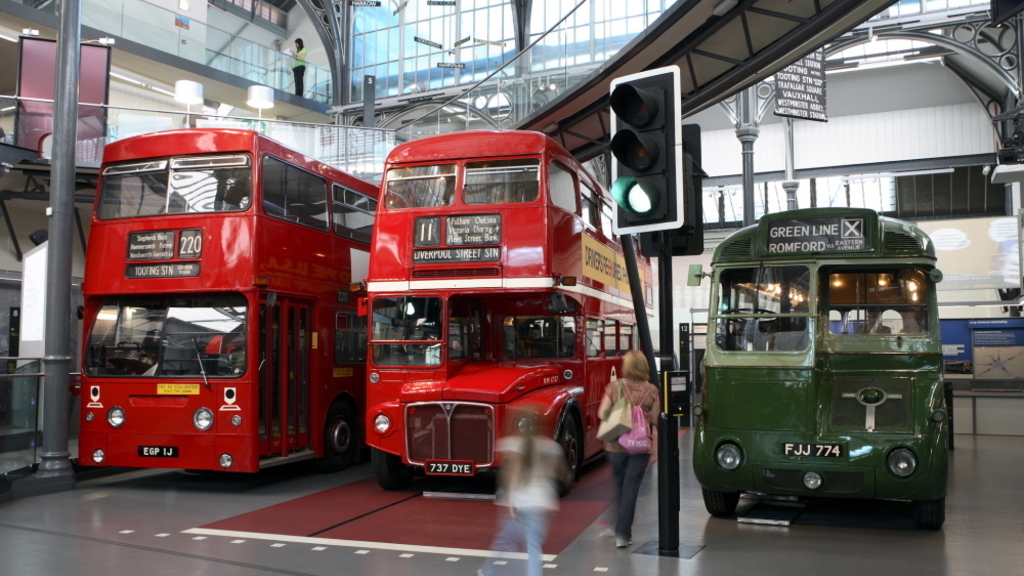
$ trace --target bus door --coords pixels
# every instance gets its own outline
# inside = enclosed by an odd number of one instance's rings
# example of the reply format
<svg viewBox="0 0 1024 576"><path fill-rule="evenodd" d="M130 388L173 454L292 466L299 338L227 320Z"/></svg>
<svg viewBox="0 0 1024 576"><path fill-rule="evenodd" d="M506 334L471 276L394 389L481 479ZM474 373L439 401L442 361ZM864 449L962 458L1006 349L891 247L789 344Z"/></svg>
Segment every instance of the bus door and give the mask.
<svg viewBox="0 0 1024 576"><path fill-rule="evenodd" d="M308 424L311 365L312 303L277 296L268 306L266 301L262 304L259 340L262 353L259 375L260 395L259 421L260 441L263 447L262 454L283 456L309 446Z"/></svg>

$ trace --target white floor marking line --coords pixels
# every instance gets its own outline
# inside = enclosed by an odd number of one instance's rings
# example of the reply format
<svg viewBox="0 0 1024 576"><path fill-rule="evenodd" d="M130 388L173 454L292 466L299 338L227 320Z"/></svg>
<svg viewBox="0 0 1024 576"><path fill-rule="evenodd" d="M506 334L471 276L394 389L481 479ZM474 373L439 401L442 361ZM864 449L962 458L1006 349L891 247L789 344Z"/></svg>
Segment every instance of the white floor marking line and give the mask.
<svg viewBox="0 0 1024 576"><path fill-rule="evenodd" d="M558 565L556 564L552 564L548 563L550 564L544 564L543 567L544 568L552 569L557 568Z"/></svg>
<svg viewBox="0 0 1024 576"><path fill-rule="evenodd" d="M286 544L282 543L275 543L270 546L273 547L278 548L286 546Z"/></svg>
<svg viewBox="0 0 1024 576"><path fill-rule="evenodd" d="M404 553L399 556L401 558L411 558L415 556L414 554L408 553Z"/></svg>
<svg viewBox="0 0 1024 576"><path fill-rule="evenodd" d="M498 560L492 563L495 565L507 565L507 561L503 560Z"/></svg>
<svg viewBox="0 0 1024 576"><path fill-rule="evenodd" d="M354 554L365 555L370 553L370 550L361 549L354 552L356 553Z"/></svg>
<svg viewBox="0 0 1024 576"><path fill-rule="evenodd" d="M134 533L134 530L123 530L118 533L122 534L129 534Z"/></svg>
<svg viewBox="0 0 1024 576"><path fill-rule="evenodd" d="M458 557L449 557L445 559L448 562L457 562L461 559Z"/></svg>
<svg viewBox="0 0 1024 576"><path fill-rule="evenodd" d="M191 539L196 540L204 540L208 538L205 536L197 536Z"/></svg>
<svg viewBox="0 0 1024 576"><path fill-rule="evenodd" d="M327 548L322 546L312 547L312 551L322 551L327 549Z"/></svg>
<svg viewBox="0 0 1024 576"><path fill-rule="evenodd" d="M595 567L594 570L596 572L608 572L608 568L606 567Z"/></svg>
<svg viewBox="0 0 1024 576"><path fill-rule="evenodd" d="M239 540L234 540L230 542L233 544L238 544L243 543L247 540L241 539L237 539Z"/></svg>
<svg viewBox="0 0 1024 576"><path fill-rule="evenodd" d="M335 539L297 536L199 528L192 528L181 532L187 534L236 538L243 538L305 544L362 548L373 550L384 550L404 552L417 552L433 554L459 555L467 557L496 558L523 560L528 558L526 553L438 547ZM541 557L545 561L552 561L556 559L557 555L546 554Z"/></svg>
<svg viewBox="0 0 1024 576"><path fill-rule="evenodd" d="M160 533L155 535L155 537L157 537L161 538L170 536L170 534L168 533Z"/></svg>

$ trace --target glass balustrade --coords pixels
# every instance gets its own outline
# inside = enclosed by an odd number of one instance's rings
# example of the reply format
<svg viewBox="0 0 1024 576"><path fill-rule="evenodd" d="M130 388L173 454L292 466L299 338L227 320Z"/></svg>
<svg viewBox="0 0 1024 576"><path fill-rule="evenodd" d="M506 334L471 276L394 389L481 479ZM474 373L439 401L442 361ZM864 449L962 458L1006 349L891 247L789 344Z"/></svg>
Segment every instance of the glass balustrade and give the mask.
<svg viewBox="0 0 1024 576"><path fill-rule="evenodd" d="M6 373L0 374L0 474L27 469L36 463L38 454L42 444L41 420L39 416L41 374L39 360L28 361L5 357L0 359L6 364Z"/></svg>
<svg viewBox="0 0 1024 576"><path fill-rule="evenodd" d="M101 162L103 148L107 143L142 134L185 127L208 128L218 127L254 130L270 137L299 152L367 180L378 182L383 171L383 164L387 154L396 144L396 136L393 130L322 124L300 123L250 117L222 116L196 112L191 113L106 106L106 136L102 138L80 139L76 148L77 165L97 165ZM3 143L17 145L14 130L17 98L0 97L0 126L3 130Z"/></svg>

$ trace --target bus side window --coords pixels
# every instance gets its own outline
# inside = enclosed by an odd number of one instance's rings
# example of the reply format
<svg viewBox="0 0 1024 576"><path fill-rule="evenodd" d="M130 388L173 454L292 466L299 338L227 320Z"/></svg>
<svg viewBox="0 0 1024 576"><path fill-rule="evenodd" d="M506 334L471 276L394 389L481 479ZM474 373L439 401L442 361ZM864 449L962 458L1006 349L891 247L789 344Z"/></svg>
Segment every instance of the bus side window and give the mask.
<svg viewBox="0 0 1024 576"><path fill-rule="evenodd" d="M321 177L266 155L263 160L263 201L264 209L268 215L322 230L328 230L327 211L327 183Z"/></svg>
<svg viewBox="0 0 1024 576"><path fill-rule="evenodd" d="M588 319L586 333L587 353L587 357L599 357L601 353L602 325L600 320L592 319Z"/></svg>
<svg viewBox="0 0 1024 576"><path fill-rule="evenodd" d="M634 349L633 334L633 325L620 325L619 330L619 347L620 353L624 354L628 351Z"/></svg>
<svg viewBox="0 0 1024 576"><path fill-rule="evenodd" d="M548 192L551 203L573 214L577 214L577 198L574 179L571 173L552 161L548 168Z"/></svg>
<svg viewBox="0 0 1024 576"><path fill-rule="evenodd" d="M359 316L344 312L337 312L334 338L335 364L359 364L366 361L366 316Z"/></svg>
<svg viewBox="0 0 1024 576"><path fill-rule="evenodd" d="M607 320L604 325L603 334L603 345L605 355L610 357L615 356L619 353L617 346L618 342L617 329L617 321L613 320Z"/></svg>

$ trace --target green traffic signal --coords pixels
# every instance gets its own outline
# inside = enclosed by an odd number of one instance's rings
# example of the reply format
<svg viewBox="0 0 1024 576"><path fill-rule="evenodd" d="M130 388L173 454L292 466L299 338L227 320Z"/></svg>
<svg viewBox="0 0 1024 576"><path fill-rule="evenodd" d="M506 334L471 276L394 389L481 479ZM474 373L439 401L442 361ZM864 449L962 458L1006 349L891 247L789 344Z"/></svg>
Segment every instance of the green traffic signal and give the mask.
<svg viewBox="0 0 1024 576"><path fill-rule="evenodd" d="M612 185L612 195L617 205L631 213L639 215L646 215L659 206L661 200L659 189L648 181L630 176L624 176L617 179Z"/></svg>

